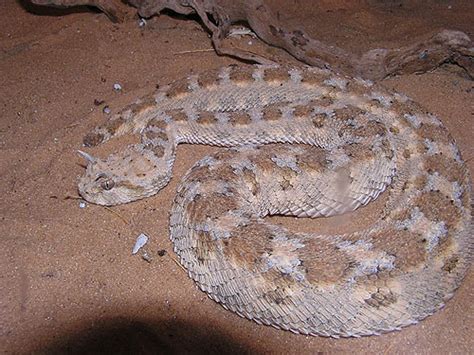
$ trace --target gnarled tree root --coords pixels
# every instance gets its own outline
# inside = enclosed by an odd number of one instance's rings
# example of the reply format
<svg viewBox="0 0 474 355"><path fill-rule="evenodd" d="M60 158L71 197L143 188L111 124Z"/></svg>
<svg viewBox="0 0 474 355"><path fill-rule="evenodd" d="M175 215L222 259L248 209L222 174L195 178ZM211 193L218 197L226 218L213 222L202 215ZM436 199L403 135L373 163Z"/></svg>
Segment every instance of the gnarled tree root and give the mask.
<svg viewBox="0 0 474 355"><path fill-rule="evenodd" d="M307 64L319 67L330 67L336 71L377 81L389 76L430 71L447 62L455 64L464 69L470 78L474 78L474 48L470 39L464 32L444 30L426 39L404 47L393 49L373 49L360 56L349 53L342 49L312 38L301 30L290 30L280 22L268 6L261 0L126 0L129 4L137 8L138 14L143 17L150 17L167 9L183 15L197 14L212 35L212 41L217 54L235 57L247 61L265 64L273 63L273 61L260 55L237 48L225 46L223 40L227 35L232 24L238 22L246 22L259 38L270 45L284 49L297 59ZM34 4L64 7L80 5L94 6L105 12L112 21L123 22L128 16L127 7L119 0L31 0Z"/></svg>

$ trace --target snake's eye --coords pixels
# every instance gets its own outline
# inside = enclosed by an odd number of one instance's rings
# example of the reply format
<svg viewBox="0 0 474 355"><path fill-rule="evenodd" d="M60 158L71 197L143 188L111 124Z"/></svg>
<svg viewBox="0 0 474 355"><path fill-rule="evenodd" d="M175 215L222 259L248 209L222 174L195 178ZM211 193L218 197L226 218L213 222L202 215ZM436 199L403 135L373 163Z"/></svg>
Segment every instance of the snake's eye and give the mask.
<svg viewBox="0 0 474 355"><path fill-rule="evenodd" d="M100 185L105 190L110 190L114 187L115 183L112 179L109 179L102 181Z"/></svg>
<svg viewBox="0 0 474 355"><path fill-rule="evenodd" d="M107 175L102 173L98 175L95 181L97 182L100 181L100 185L102 189L107 190L111 190L115 185L115 183L113 179L107 177Z"/></svg>

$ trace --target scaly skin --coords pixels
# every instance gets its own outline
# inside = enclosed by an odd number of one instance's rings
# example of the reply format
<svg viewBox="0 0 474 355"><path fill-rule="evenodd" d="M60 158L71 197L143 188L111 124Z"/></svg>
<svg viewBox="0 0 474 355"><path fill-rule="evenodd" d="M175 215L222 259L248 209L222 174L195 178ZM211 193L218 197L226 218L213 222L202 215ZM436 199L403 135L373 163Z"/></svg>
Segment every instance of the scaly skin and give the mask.
<svg viewBox="0 0 474 355"><path fill-rule="evenodd" d="M103 160L92 158L79 185L80 194L90 202L107 205L125 203L156 194L170 179L177 143L194 143L233 147L199 161L186 176L178 190L170 220L170 236L181 262L202 290L226 308L257 322L299 333L337 337L379 334L415 323L441 308L459 285L470 264L472 252L470 183L466 169L455 143L439 120L402 95L388 92L365 81L337 76L331 72L308 68L266 67L229 67L178 81L124 110L105 125L85 137L85 145L95 145L122 134L141 131L143 141ZM326 217L351 212L377 198L382 192L387 198L375 224L368 228L348 234L329 235L297 233L271 223L263 218L270 215L289 215L301 217Z"/></svg>

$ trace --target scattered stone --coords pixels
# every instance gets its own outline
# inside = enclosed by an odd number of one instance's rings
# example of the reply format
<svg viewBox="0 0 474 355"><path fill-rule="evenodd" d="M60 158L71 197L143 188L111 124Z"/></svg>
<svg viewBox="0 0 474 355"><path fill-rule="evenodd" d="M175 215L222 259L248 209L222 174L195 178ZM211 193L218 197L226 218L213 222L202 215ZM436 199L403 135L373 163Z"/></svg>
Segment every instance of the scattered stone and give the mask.
<svg viewBox="0 0 474 355"><path fill-rule="evenodd" d="M134 246L132 251L132 255L136 254L148 241L148 236L143 233L141 233L137 238Z"/></svg>
<svg viewBox="0 0 474 355"><path fill-rule="evenodd" d="M162 257L167 254L166 250L162 249L158 251L158 255L161 257Z"/></svg>
<svg viewBox="0 0 474 355"><path fill-rule="evenodd" d="M143 28L144 27L147 25L147 21L143 18L140 18L138 22L139 27Z"/></svg>
<svg viewBox="0 0 474 355"><path fill-rule="evenodd" d="M142 259L149 263L151 263L152 259L150 255L146 252L148 251L144 251L142 254Z"/></svg>

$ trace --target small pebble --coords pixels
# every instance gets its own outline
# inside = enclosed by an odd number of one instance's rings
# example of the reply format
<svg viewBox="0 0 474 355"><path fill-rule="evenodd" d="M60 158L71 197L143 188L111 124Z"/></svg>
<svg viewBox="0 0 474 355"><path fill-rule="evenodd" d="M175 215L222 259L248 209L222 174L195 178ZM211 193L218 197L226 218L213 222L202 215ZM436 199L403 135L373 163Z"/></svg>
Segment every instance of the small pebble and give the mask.
<svg viewBox="0 0 474 355"><path fill-rule="evenodd" d="M422 59L423 60L427 58L428 56L428 51L425 50L423 51L419 54L419 59Z"/></svg>
<svg viewBox="0 0 474 355"><path fill-rule="evenodd" d="M152 259L146 251L145 250L142 254L142 259L149 263L151 263Z"/></svg>
<svg viewBox="0 0 474 355"><path fill-rule="evenodd" d="M111 111L110 107L106 105L106 106L103 107L103 113L106 114L110 114L111 112Z"/></svg>
<svg viewBox="0 0 474 355"><path fill-rule="evenodd" d="M115 83L113 86L113 89L118 92L119 91L123 90L122 89L122 87L119 83Z"/></svg>
<svg viewBox="0 0 474 355"><path fill-rule="evenodd" d="M163 250L159 250L158 253L159 256L162 257L165 255L166 255L166 250L162 249Z"/></svg>
<svg viewBox="0 0 474 355"><path fill-rule="evenodd" d="M145 27L147 23L147 22L144 18L140 18L138 22L139 27Z"/></svg>
<svg viewBox="0 0 474 355"><path fill-rule="evenodd" d="M86 208L87 205L85 201L80 201L79 204L79 208L84 209L82 208Z"/></svg>
<svg viewBox="0 0 474 355"><path fill-rule="evenodd" d="M148 241L148 236L143 233L141 233L137 238L134 246L132 251L132 255L136 254Z"/></svg>

